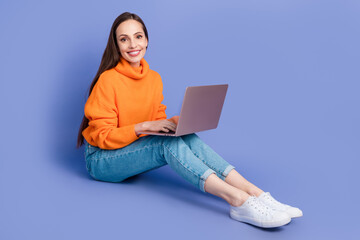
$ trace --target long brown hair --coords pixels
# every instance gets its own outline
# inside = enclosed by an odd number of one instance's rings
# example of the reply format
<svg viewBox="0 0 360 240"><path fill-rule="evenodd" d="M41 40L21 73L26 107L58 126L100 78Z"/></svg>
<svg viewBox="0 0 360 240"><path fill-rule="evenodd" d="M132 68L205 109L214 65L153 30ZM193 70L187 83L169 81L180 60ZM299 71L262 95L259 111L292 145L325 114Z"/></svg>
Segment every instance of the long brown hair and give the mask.
<svg viewBox="0 0 360 240"><path fill-rule="evenodd" d="M115 19L113 24L111 28L107 44L104 52L102 58L99 68L90 86L89 93L89 97L100 75L105 71L115 67L118 63L120 59L121 55L117 44L116 37L116 30L119 25L124 21L132 19L137 21L142 24L143 30L148 41L149 41L148 33L145 25L141 18L137 15L133 13L124 12ZM77 141L77 148L81 147L84 143L84 138L82 134L83 130L88 127L89 120L84 115L79 129Z"/></svg>

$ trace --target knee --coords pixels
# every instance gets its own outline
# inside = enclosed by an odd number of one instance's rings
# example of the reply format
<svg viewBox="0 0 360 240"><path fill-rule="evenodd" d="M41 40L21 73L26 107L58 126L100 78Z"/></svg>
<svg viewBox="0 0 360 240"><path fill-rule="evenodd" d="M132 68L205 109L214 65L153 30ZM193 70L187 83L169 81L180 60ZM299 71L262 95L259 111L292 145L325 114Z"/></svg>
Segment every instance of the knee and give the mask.
<svg viewBox="0 0 360 240"><path fill-rule="evenodd" d="M184 136L188 136L190 138L199 139L199 136L195 133L190 134Z"/></svg>
<svg viewBox="0 0 360 240"><path fill-rule="evenodd" d="M168 151L173 153L177 151L182 151L188 146L181 137L177 137L163 136L162 145L162 154L164 155Z"/></svg>
<svg viewBox="0 0 360 240"><path fill-rule="evenodd" d="M161 136L163 146L164 145L171 143L179 143L179 141L182 141L181 137L177 137L165 136Z"/></svg>
<svg viewBox="0 0 360 240"><path fill-rule="evenodd" d="M193 133L191 134L190 134L182 136L182 138L185 142L189 143L193 143L197 144L201 142L202 142L202 141L198 135L194 133Z"/></svg>
<svg viewBox="0 0 360 240"><path fill-rule="evenodd" d="M189 134L181 136L181 138L185 139L183 140L187 139L185 140L190 140L199 139L198 135L197 135L194 133L190 134Z"/></svg>

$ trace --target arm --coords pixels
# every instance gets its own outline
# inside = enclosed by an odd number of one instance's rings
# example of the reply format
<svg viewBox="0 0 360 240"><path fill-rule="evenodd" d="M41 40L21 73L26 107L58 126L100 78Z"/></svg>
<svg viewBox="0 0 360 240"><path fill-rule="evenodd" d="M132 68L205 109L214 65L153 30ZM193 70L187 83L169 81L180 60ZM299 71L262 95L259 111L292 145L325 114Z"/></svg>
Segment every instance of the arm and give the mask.
<svg viewBox="0 0 360 240"><path fill-rule="evenodd" d="M173 120L178 116L174 116L172 119L168 119L152 121L148 121L140 123L135 125L135 132L137 136L139 136L139 132L142 131L150 131L157 132L161 131L168 132L169 130L174 131L176 130L176 120Z"/></svg>
<svg viewBox="0 0 360 240"><path fill-rule="evenodd" d="M110 80L103 79L100 77L85 105L85 115L89 120L90 132L90 136L100 149L115 149L123 147L140 138L135 134L135 124L121 127L117 127L118 121L118 112L114 102L115 94Z"/></svg>
<svg viewBox="0 0 360 240"><path fill-rule="evenodd" d="M167 118L167 116L165 112L165 111L167 107L166 105L162 104L162 103L164 99L164 97L162 93L161 94L160 99L161 97L161 102L158 108L158 111L156 117L155 121L156 120L163 120Z"/></svg>
<svg viewBox="0 0 360 240"><path fill-rule="evenodd" d="M165 111L167 107L161 102L165 99L162 93L163 89L163 86L160 75L158 75L160 81L158 83L160 94L160 103L157 110L154 121L148 121L136 124L134 128L134 130L137 136L139 136L139 132L142 131L165 131L165 132L169 130L175 131L177 120L176 116L170 119L167 119L167 115L166 115Z"/></svg>

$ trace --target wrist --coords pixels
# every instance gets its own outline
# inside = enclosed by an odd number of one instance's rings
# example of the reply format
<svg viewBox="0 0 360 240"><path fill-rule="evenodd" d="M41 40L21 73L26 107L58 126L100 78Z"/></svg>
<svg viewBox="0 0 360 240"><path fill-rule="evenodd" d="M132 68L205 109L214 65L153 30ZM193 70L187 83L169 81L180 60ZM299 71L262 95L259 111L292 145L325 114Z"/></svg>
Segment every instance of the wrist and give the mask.
<svg viewBox="0 0 360 240"><path fill-rule="evenodd" d="M140 123L136 124L135 125L134 129L137 136L141 135L139 133L140 131L144 131L146 130L144 124L145 126L145 122Z"/></svg>

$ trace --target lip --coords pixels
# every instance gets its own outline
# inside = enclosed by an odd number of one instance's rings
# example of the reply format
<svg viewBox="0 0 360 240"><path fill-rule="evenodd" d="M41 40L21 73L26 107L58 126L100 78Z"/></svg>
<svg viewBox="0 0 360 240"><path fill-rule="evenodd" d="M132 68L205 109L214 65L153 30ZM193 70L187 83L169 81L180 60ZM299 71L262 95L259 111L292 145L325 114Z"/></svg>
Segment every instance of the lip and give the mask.
<svg viewBox="0 0 360 240"><path fill-rule="evenodd" d="M127 52L131 57L135 57L139 55L141 51L142 50L134 50L132 51ZM130 55L130 53L135 52L137 52L138 51L138 54L134 55Z"/></svg>

